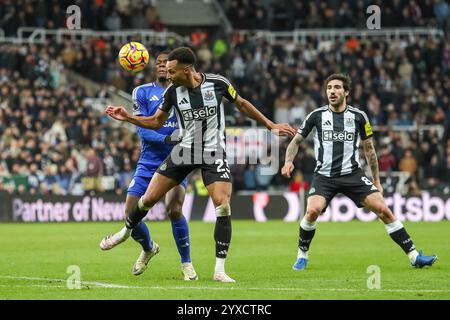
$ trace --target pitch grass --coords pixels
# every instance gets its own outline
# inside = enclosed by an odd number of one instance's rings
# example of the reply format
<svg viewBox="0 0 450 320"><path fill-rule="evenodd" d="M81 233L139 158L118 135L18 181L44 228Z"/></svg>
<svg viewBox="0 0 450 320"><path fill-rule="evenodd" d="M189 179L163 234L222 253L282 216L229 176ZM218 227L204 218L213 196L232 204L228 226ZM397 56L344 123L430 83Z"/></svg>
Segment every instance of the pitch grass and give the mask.
<svg viewBox="0 0 450 320"><path fill-rule="evenodd" d="M293 271L291 267L296 257L298 224L275 221L264 223L233 220L233 238L226 267L227 273L238 281L234 284L212 282L214 259L213 224L190 222L192 258L199 277L197 282L182 282L178 252L177 254L169 221L150 223L152 235L161 247L161 251L150 263L149 269L138 277L131 275L131 269L140 251L138 245L131 239L111 251L103 252L98 247L101 237L121 228L122 223L4 224L0 224L0 299L219 299L223 300L246 299L450 299L450 222L430 223L404 223L418 248L424 248L428 254L435 253L439 255L439 260L432 268L416 269L411 267L406 257L398 246L392 242L380 222L320 223L311 248L309 265L306 271ZM71 265L78 265L81 271L81 290L71 290L66 287L67 269ZM371 290L367 289L368 268L373 264L381 269L381 290Z"/></svg>

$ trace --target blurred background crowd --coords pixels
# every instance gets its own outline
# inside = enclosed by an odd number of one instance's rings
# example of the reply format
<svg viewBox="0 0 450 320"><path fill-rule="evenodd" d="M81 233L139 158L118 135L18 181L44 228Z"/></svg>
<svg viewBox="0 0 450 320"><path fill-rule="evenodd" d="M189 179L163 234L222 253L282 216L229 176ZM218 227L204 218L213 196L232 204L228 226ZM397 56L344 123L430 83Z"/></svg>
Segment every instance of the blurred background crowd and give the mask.
<svg viewBox="0 0 450 320"><path fill-rule="evenodd" d="M423 0L419 1L409 0L358 0L344 1L330 0L326 1L322 0L311 1L303 0L280 0L274 1L268 0L219 0L223 5L230 20L237 29L254 29L291 30L301 28L349 28L366 26L366 8L371 5L378 5L382 11L381 24L386 27L392 27L409 26L413 27L424 26L435 26L443 28L448 28L448 18L450 14L450 8L446 0Z"/></svg>
<svg viewBox="0 0 450 320"><path fill-rule="evenodd" d="M270 118L277 122L288 122L298 127L309 112L326 103L322 91L323 80L333 72L347 72L353 80L349 103L365 111L376 129L375 142L386 192L396 191L397 172L408 174L405 193L415 194L424 189L450 193L450 45L448 37L407 37L388 41L384 38L352 39L333 41L318 41L314 39L306 43L273 44L250 33L236 31L230 39L213 36L200 28L190 34L189 43L198 55L198 71L223 74L233 82L239 94L248 99ZM93 191L125 192L139 156L140 142L134 130L124 126L119 126L92 105L108 100L109 85L131 94L133 87L153 80L150 70L134 75L128 74L120 69L116 57L120 46L105 38L93 38L82 45L68 39L61 43L21 44L0 43L0 189L11 193L68 194L82 194ZM259 29L290 30L294 28L355 26L362 17L358 7L366 5L366 1L301 1L219 0L235 29ZM81 6L90 6L82 24L91 29L116 30L127 28L150 28L159 31L166 29L152 1L80 1ZM315 163L311 140L304 142L295 160L296 170L292 179L285 179L279 173L272 176L260 175L263 164L233 165L234 190L306 190L311 182ZM65 25L65 8L74 1L18 1L0 0L0 26L6 34L13 34L20 25L59 28ZM436 26L446 29L450 10L446 1L393 1L374 1L383 7L383 23L399 26ZM98 83L98 89L90 89L80 83L66 80L64 70L72 70ZM248 126L253 124L227 104L227 126ZM182 44L175 40L167 45L157 46L145 43L154 60L156 52ZM197 175L192 175L190 188L201 194L204 190ZM281 140L279 163L283 163L288 140Z"/></svg>
<svg viewBox="0 0 450 320"><path fill-rule="evenodd" d="M218 0L230 21L235 29L284 30L291 30L301 28L349 28L366 26L366 8L371 5L378 5L382 12L382 25L386 27L410 27L431 26L445 29L449 27L450 6L447 0L351 0L345 1L325 0ZM82 20L82 28L101 30L145 29L151 28L157 31L163 31L166 27L159 14L156 5L159 0L98 0L94 1L72 0L0 0L0 27L9 35L13 35L19 27L37 27L53 29L66 27L66 8L72 5L78 5L83 13Z"/></svg>

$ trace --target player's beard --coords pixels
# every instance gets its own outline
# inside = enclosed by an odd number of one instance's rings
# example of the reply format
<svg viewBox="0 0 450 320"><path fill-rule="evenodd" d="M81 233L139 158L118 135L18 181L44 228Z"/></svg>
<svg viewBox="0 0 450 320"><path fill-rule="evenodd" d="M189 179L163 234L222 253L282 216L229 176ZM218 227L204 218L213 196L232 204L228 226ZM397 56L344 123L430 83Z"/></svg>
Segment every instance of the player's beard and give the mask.
<svg viewBox="0 0 450 320"><path fill-rule="evenodd" d="M341 96L333 103L329 100L330 105L334 108L337 109L339 108L344 100L345 96Z"/></svg>
<svg viewBox="0 0 450 320"><path fill-rule="evenodd" d="M162 76L158 76L157 79L157 81L161 83L165 83L169 81L168 80L167 78Z"/></svg>

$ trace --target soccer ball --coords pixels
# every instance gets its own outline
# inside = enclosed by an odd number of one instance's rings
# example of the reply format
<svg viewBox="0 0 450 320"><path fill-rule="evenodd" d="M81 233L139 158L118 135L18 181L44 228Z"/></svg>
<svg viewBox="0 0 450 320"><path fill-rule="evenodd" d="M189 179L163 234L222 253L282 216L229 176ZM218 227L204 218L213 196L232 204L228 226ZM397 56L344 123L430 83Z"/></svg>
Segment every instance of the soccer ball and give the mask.
<svg viewBox="0 0 450 320"><path fill-rule="evenodd" d="M124 45L123 45L119 52L118 59L119 57L119 62L123 69L129 72L135 73L143 70L149 61L149 54L147 50L144 45L138 42L130 42Z"/></svg>

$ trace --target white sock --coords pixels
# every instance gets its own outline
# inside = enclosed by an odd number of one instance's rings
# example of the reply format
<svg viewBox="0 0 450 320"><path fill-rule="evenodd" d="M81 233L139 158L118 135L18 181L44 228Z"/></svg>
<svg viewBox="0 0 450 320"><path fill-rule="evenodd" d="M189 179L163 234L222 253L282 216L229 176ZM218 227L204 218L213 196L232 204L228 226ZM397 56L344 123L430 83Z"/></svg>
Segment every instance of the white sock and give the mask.
<svg viewBox="0 0 450 320"><path fill-rule="evenodd" d="M225 262L226 259L224 258L217 258L216 256L215 273L224 272L225 272L224 268Z"/></svg>
<svg viewBox="0 0 450 320"><path fill-rule="evenodd" d="M300 249L298 249L297 259L302 258L308 259L308 252L305 252Z"/></svg>
<svg viewBox="0 0 450 320"><path fill-rule="evenodd" d="M411 263L414 264L415 264L416 259L419 254L417 250L414 250L412 251L407 254L409 258Z"/></svg>
<svg viewBox="0 0 450 320"><path fill-rule="evenodd" d="M389 235L390 234L403 228L404 227L402 223L398 220L395 220L395 221L389 224L384 224L385 228Z"/></svg>
<svg viewBox="0 0 450 320"><path fill-rule="evenodd" d="M300 225L304 230L309 231L315 230L317 226L317 221L315 221L311 222L307 221L305 217L304 216L300 223Z"/></svg>
<svg viewBox="0 0 450 320"><path fill-rule="evenodd" d="M120 239L124 238L128 238L130 235L132 230L125 227L123 227L117 234L117 235Z"/></svg>

